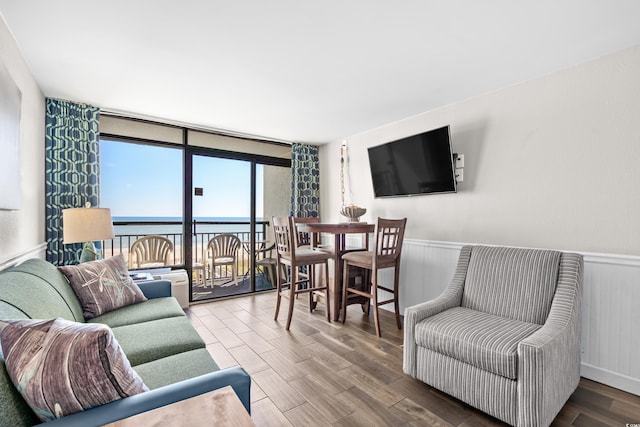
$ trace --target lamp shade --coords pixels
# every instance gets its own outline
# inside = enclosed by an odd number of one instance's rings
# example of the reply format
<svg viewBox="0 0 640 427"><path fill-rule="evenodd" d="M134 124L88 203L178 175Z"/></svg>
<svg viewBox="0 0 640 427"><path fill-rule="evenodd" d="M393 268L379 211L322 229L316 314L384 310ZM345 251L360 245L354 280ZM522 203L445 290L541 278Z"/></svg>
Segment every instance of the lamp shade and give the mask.
<svg viewBox="0 0 640 427"><path fill-rule="evenodd" d="M89 242L114 238L114 233L112 219L110 209L106 208L71 208L62 210L63 218L63 243L66 244L84 242Z"/></svg>

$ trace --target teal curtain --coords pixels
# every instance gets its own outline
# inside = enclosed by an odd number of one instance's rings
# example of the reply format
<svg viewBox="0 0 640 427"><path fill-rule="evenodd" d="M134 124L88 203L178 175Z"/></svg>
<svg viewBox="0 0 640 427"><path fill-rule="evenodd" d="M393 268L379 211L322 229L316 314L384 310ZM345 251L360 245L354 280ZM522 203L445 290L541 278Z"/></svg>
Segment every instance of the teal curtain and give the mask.
<svg viewBox="0 0 640 427"><path fill-rule="evenodd" d="M294 143L292 146L292 158L291 169L292 173L291 204L291 215L298 217L319 217L320 207L319 194L320 186L319 165L318 148L317 146Z"/></svg>
<svg viewBox="0 0 640 427"><path fill-rule="evenodd" d="M87 201L94 207L99 205L99 109L92 106L61 100L46 98L45 162L45 185L47 260L55 265L65 265L75 263L81 244L63 245L62 210L73 207L83 207Z"/></svg>

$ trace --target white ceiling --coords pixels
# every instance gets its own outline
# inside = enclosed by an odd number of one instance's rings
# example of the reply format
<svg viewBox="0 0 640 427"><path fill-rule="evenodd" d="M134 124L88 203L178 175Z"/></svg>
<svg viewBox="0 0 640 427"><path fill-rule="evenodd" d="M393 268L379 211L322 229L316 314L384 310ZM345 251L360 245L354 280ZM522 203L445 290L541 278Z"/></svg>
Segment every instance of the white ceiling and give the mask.
<svg viewBox="0 0 640 427"><path fill-rule="evenodd" d="M115 112L289 141L320 143L338 139L461 100L553 72L640 43L640 0L324 0L320 1L302 0L114 0L97 2L82 0L0 0L0 10L45 96L88 103Z"/></svg>

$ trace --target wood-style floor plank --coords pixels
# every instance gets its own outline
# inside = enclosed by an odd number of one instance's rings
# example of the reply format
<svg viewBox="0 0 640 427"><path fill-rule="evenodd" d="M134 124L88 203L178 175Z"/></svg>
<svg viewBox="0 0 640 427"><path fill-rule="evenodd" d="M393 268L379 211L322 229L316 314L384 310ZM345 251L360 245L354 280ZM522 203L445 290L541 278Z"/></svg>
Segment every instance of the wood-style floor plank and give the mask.
<svg viewBox="0 0 640 427"><path fill-rule="evenodd" d="M307 402L284 413L285 417L290 421L292 425L296 426L325 427L329 422L324 418L322 413L315 409L311 404Z"/></svg>
<svg viewBox="0 0 640 427"><path fill-rule="evenodd" d="M319 381L313 375L309 375L292 381L289 383L315 408L322 413L324 417L329 423L334 423L356 411L342 400L338 398Z"/></svg>
<svg viewBox="0 0 640 427"><path fill-rule="evenodd" d="M303 404L307 401L274 371L271 369L266 369L268 370L261 371L252 375L252 378L269 397L280 411L285 412L299 405Z"/></svg>
<svg viewBox="0 0 640 427"><path fill-rule="evenodd" d="M251 409L251 416L256 426L266 426L294 427L268 397L253 403Z"/></svg>
<svg viewBox="0 0 640 427"><path fill-rule="evenodd" d="M221 343L215 343L206 346L207 350L213 358L218 366L222 369L238 365L238 363L236 360Z"/></svg>
<svg viewBox="0 0 640 427"><path fill-rule="evenodd" d="M278 321L274 321L275 293L263 293L254 295L194 305L187 312L191 323L207 343L207 349L220 367L243 366L252 377L252 417L257 426L388 426L497 427L505 424L401 372L403 331L396 328L394 314L381 310L382 339L376 336L372 320L364 315L358 306L349 306L346 323L327 322L323 303L313 313L309 313L307 298L299 298L295 303L295 309L290 331L285 331L286 311L281 311ZM609 426L640 422L640 397L582 378L579 387L553 422L554 427L575 426Z"/></svg>

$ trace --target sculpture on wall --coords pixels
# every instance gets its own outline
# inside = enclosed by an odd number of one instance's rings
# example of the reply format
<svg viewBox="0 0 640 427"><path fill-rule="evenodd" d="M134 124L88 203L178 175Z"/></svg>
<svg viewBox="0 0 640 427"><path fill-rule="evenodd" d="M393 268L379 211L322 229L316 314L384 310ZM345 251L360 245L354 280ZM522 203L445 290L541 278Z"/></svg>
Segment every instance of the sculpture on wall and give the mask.
<svg viewBox="0 0 640 427"><path fill-rule="evenodd" d="M359 218L366 213L366 209L358 206L352 203L348 205L345 205L345 157L347 149L347 145L346 140L341 144L340 151L340 172L341 194L341 206L340 213L349 219L349 222L359 222Z"/></svg>

